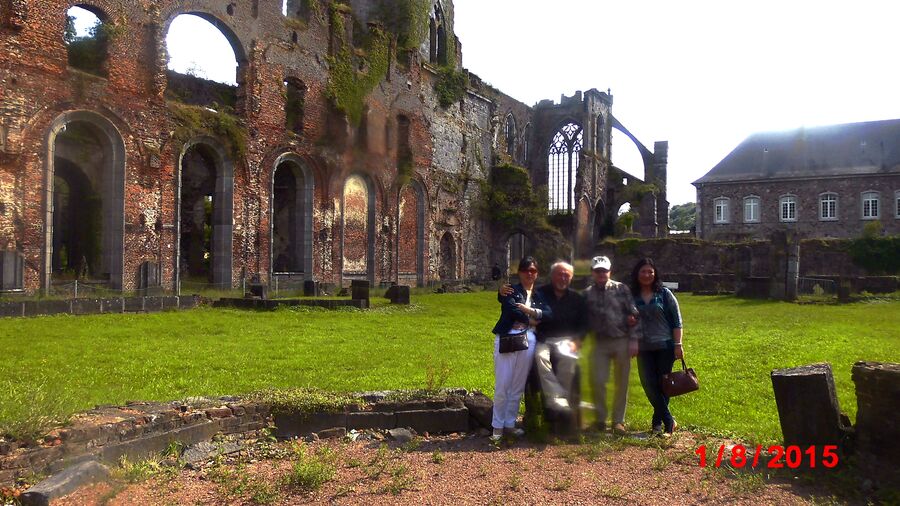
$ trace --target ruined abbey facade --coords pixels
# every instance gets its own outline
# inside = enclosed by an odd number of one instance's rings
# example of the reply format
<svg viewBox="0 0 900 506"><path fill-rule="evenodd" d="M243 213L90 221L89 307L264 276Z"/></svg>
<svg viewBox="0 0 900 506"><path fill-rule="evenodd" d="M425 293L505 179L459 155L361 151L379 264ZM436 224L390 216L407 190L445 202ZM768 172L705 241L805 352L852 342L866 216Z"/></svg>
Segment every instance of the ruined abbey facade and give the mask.
<svg viewBox="0 0 900 506"><path fill-rule="evenodd" d="M422 284L439 280L487 278L494 263L507 264L510 237L521 233L526 245L541 231L493 221L482 200L495 166L524 166L535 191L543 195L548 222L562 234L565 255L588 256L597 238L612 233L618 208L627 201L637 213L631 232L651 237L667 234L666 142L644 148L612 114L612 94L593 90L528 106L485 84L462 68L462 47L454 31L452 0L378 1L288 0L286 16L276 0L0 0L0 277L3 289L38 293L71 278L99 280L115 291L159 286L168 291L191 279L229 288L255 275L265 282L277 276L339 284L358 278L380 283ZM238 62L236 88L168 71L165 38L172 21L181 14L198 15L216 26L230 42ZM645 182L630 176L611 165L610 131L616 127L635 141L644 159ZM104 24L88 53L73 52L77 42L67 32L67 11L75 5L94 13Z"/></svg>

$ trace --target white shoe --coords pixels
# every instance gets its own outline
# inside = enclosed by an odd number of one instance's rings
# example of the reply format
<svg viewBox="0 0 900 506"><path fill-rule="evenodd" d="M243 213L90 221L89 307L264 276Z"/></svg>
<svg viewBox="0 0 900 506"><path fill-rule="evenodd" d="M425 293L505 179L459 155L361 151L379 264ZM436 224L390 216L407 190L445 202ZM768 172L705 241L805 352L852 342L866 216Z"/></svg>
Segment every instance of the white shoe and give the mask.
<svg viewBox="0 0 900 506"><path fill-rule="evenodd" d="M570 409L570 406L568 400L564 398L557 398L553 400L553 403L557 408L566 410Z"/></svg>
<svg viewBox="0 0 900 506"><path fill-rule="evenodd" d="M490 440L493 442L498 442L503 436L504 431L501 429L494 428L491 437L490 435Z"/></svg>

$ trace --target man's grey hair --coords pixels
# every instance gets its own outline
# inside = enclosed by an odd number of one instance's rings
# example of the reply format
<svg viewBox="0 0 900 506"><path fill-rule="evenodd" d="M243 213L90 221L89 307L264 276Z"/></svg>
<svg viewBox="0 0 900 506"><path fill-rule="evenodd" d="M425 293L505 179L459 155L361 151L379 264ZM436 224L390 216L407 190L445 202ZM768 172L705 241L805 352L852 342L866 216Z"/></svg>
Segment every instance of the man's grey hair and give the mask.
<svg viewBox="0 0 900 506"><path fill-rule="evenodd" d="M557 261L551 265L550 270L551 274L558 269L564 269L568 271L572 275L574 275L574 267L570 264L564 261Z"/></svg>

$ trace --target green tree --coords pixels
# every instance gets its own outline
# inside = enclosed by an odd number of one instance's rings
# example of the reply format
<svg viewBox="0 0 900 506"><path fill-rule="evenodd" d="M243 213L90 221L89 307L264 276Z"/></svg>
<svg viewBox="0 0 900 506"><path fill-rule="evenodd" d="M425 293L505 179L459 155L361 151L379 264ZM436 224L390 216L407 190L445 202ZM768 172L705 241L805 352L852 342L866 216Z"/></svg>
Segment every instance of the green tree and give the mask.
<svg viewBox="0 0 900 506"><path fill-rule="evenodd" d="M669 212L669 225L671 230L689 230L695 226L696 222L696 203L691 202L684 204L671 206Z"/></svg>

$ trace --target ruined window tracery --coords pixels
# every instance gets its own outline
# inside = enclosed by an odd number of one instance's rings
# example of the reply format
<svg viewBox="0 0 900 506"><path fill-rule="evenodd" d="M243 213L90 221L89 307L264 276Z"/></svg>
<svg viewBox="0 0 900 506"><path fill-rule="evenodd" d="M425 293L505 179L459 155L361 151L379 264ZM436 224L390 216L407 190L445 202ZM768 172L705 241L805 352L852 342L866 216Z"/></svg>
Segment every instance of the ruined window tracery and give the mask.
<svg viewBox="0 0 900 506"><path fill-rule="evenodd" d="M531 134L532 128L531 124L527 124L524 129L522 138L523 144L523 163L527 164L529 161L529 155L530 141L529 139Z"/></svg>
<svg viewBox="0 0 900 506"><path fill-rule="evenodd" d="M517 134L515 117L511 114L509 114L506 119L505 128L506 153L511 156L515 157L516 141L516 136Z"/></svg>
<svg viewBox="0 0 900 506"><path fill-rule="evenodd" d="M429 28L430 40L430 63L438 65L447 65L448 61L447 52L447 39L445 21L443 10L440 4L436 4L430 20Z"/></svg>
<svg viewBox="0 0 900 506"><path fill-rule="evenodd" d="M549 209L551 213L569 213L574 211L574 188L580 161L579 157L583 146L583 128L575 123L570 122L558 130L554 136L550 145L548 158L549 172Z"/></svg>

